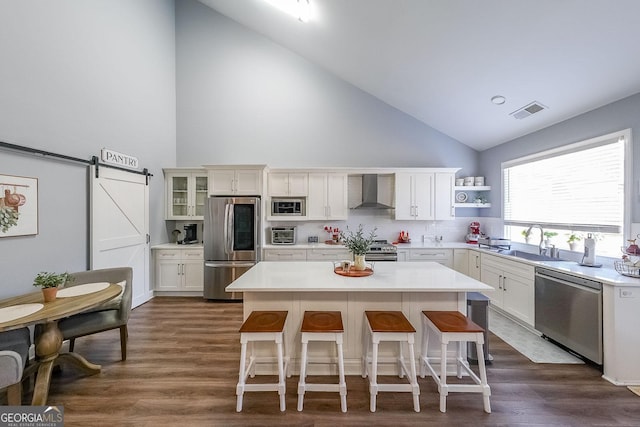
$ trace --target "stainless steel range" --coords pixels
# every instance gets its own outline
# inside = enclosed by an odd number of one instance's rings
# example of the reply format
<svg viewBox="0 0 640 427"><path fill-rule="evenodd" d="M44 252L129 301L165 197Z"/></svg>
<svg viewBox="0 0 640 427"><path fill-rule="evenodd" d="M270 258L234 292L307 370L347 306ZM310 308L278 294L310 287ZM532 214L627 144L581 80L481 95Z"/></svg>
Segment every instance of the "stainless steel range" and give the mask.
<svg viewBox="0 0 640 427"><path fill-rule="evenodd" d="M370 262L373 261L397 261L397 247L386 240L375 240L368 252L365 255L365 260Z"/></svg>

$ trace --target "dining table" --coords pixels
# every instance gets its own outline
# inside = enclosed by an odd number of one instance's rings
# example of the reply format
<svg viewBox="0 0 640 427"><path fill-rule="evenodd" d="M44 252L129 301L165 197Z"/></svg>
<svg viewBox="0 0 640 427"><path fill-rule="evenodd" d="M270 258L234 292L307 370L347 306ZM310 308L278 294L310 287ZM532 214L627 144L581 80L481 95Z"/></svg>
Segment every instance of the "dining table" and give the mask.
<svg viewBox="0 0 640 427"><path fill-rule="evenodd" d="M0 300L0 332L12 330L34 325L41 325L41 333L35 335L35 362L28 365L24 373L25 378L37 372L32 399L32 405L37 406L47 405L52 370L55 365L66 363L79 368L88 375L98 374L101 370L101 366L90 362L76 352L60 352L63 342L63 335L58 326L58 320L92 309L118 296L123 290L121 285L105 282L92 284L74 286L57 291L59 296L53 301L45 302L42 292L35 292Z"/></svg>

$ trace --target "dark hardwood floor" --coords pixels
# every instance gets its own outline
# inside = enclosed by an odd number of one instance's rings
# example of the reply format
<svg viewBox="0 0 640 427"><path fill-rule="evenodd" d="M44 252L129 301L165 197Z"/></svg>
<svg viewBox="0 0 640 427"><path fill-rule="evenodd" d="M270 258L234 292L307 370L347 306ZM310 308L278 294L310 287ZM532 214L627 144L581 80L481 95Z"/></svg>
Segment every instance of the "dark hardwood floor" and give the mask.
<svg viewBox="0 0 640 427"><path fill-rule="evenodd" d="M270 425L315 426L373 425L390 426L441 425L502 426L533 425L552 426L640 426L640 398L623 387L616 387L601 378L601 372L588 365L534 364L491 333L489 340L494 363L488 366L488 378L492 390L491 403L493 413L483 413L481 396L476 394L452 394L448 397L446 414L439 413L437 390L431 378L419 379L421 412L414 413L410 395L405 393L384 393L379 395L377 413L369 413L367 381L359 376L348 376L348 413L340 413L338 393L307 393L303 413L296 410L297 376L287 381L287 412L279 412L276 392L246 393L243 413L235 413L235 389L239 359L239 329L242 313L242 304L206 302L198 298L165 298L155 299L133 310L129 324L128 360L121 363L118 330L110 331L76 340L76 351L104 368L98 376L85 376L69 366L52 378L49 404L65 406L65 426L266 426Z"/></svg>

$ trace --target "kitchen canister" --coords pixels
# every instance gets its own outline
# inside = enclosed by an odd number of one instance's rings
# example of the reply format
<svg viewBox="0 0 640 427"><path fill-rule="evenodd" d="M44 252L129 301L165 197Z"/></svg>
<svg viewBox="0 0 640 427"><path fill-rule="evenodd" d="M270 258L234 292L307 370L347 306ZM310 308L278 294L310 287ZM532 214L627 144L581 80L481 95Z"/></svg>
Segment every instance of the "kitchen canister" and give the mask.
<svg viewBox="0 0 640 427"><path fill-rule="evenodd" d="M464 178L458 178L456 179L455 180L455 185L458 186L463 186L464 184Z"/></svg>
<svg viewBox="0 0 640 427"><path fill-rule="evenodd" d="M473 186L474 184L474 177L465 177L463 182L465 186Z"/></svg>
<svg viewBox="0 0 640 427"><path fill-rule="evenodd" d="M484 176L476 176L474 179L474 185L477 186L484 186L485 184L485 180Z"/></svg>

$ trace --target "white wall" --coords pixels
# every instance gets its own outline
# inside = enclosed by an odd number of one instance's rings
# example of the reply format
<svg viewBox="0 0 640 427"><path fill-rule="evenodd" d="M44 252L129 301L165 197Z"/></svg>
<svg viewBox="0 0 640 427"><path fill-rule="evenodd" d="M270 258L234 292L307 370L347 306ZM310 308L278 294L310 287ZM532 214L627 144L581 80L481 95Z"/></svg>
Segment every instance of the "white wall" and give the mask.
<svg viewBox="0 0 640 427"><path fill-rule="evenodd" d="M178 165L187 167L208 164L267 164L273 167L345 166L400 167L462 167L461 174L475 175L477 163L477 152L468 147L348 84L296 54L193 0L183 0L176 3Z"/></svg>
<svg viewBox="0 0 640 427"><path fill-rule="evenodd" d="M87 159L99 154L103 147L136 156L153 175L151 187L151 232L153 243L167 240L163 220L163 178L161 168L175 166L175 10L173 0L67 0L63 1L3 0L0 4L0 126L0 141ZM39 234L35 236L0 238L0 297L32 291L31 281L37 272L44 270L63 271L85 270L88 266L87 171L83 166L1 150L0 155L0 173L39 178Z"/></svg>

